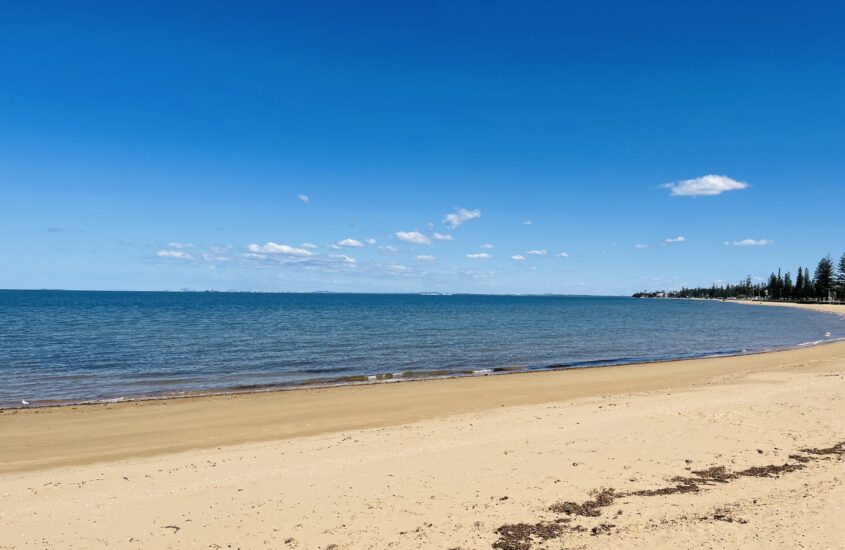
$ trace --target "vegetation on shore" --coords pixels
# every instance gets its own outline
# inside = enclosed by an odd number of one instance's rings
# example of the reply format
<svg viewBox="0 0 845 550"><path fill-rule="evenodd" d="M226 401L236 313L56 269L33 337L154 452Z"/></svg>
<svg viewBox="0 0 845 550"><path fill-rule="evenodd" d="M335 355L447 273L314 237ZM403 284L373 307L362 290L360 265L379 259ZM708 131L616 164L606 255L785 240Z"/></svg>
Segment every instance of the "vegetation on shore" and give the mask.
<svg viewBox="0 0 845 550"><path fill-rule="evenodd" d="M750 275L744 280L736 284L718 285L714 283L711 287L683 288L674 291L638 292L632 296L639 298L654 298L659 297L680 298L747 299L782 301L845 301L845 252L836 265L829 254L819 261L812 276L808 268L799 266L794 277L791 272L782 273L781 268L771 274L766 282L753 283Z"/></svg>

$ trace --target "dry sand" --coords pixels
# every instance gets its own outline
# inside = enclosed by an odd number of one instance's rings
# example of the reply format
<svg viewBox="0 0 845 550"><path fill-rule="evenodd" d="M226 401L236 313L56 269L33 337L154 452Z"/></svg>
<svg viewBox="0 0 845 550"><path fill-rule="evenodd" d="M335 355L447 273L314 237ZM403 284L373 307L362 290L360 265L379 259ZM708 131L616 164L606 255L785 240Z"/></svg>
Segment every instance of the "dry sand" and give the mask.
<svg viewBox="0 0 845 550"><path fill-rule="evenodd" d="M845 548L845 456L845 372L845 341L811 348L747 356L556 372L51 409L7 411L0 414L0 548L476 548Z"/></svg>

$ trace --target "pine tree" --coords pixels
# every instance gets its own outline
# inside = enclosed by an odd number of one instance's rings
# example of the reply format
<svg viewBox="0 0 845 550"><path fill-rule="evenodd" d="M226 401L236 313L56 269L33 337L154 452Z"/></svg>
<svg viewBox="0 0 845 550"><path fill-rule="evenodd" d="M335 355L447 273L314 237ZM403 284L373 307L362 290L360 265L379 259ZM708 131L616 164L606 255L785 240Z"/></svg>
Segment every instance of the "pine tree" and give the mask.
<svg viewBox="0 0 845 550"><path fill-rule="evenodd" d="M793 298L793 285L791 273L787 271L783 278L783 290L782 294L783 298L788 300Z"/></svg>
<svg viewBox="0 0 845 550"><path fill-rule="evenodd" d="M803 299L804 285L805 287L804 279L804 275L801 266L798 266L795 288L793 295L793 299Z"/></svg>
<svg viewBox="0 0 845 550"><path fill-rule="evenodd" d="M833 283L833 263L831 257L828 255L820 260L815 271L815 291L817 299L824 300L828 299Z"/></svg>
<svg viewBox="0 0 845 550"><path fill-rule="evenodd" d="M836 283L838 287L838 300L845 300L845 254L844 252L838 263L838 271L836 277Z"/></svg>
<svg viewBox="0 0 845 550"><path fill-rule="evenodd" d="M802 293L802 298L805 299L812 297L813 293L813 282L809 274L809 270L806 266L804 269L804 285Z"/></svg>

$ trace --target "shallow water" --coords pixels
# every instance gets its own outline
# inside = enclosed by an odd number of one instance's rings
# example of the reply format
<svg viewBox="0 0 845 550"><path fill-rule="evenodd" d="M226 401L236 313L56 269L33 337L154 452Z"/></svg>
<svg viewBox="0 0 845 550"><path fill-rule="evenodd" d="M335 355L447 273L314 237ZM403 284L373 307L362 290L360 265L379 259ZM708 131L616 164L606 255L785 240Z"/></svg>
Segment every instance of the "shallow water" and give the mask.
<svg viewBox="0 0 845 550"><path fill-rule="evenodd" d="M838 316L788 308L765 308L710 301L642 300L620 297L498 296L461 295L443 296L407 295L0 291L0 407L18 406L23 398L35 405L196 392L262 388L313 383L343 383L378 378L480 374L494 370L560 368L751 352L845 338L845 321Z"/></svg>

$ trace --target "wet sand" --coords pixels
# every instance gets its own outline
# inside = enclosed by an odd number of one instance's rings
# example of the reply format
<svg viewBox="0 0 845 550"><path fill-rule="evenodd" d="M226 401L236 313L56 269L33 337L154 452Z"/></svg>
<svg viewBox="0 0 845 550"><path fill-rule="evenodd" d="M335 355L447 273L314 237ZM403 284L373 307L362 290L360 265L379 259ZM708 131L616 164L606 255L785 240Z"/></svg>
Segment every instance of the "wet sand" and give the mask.
<svg viewBox="0 0 845 550"><path fill-rule="evenodd" d="M819 548L845 547L845 529L838 518L845 505L845 471L840 442L845 442L845 341L821 346L746 356L510 375L2 412L0 421L0 548L239 548L498 548L645 547L698 548L796 546Z"/></svg>

